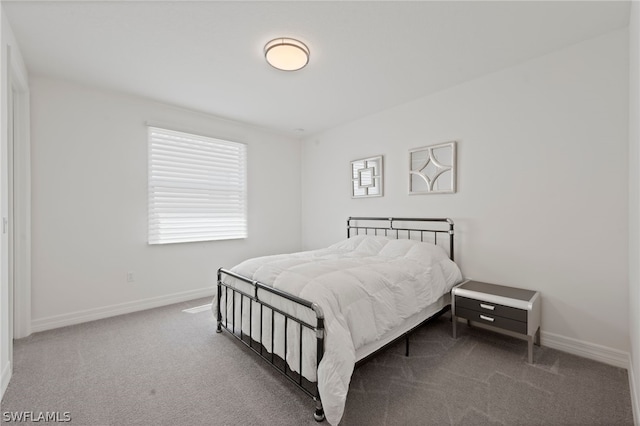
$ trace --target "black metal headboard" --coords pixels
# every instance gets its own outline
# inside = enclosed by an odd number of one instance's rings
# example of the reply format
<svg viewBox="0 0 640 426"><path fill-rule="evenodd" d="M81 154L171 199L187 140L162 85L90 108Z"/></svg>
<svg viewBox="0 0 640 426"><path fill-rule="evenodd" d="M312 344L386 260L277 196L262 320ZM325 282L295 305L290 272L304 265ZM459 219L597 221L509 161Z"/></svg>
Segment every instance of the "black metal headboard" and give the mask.
<svg viewBox="0 0 640 426"><path fill-rule="evenodd" d="M418 234L420 241L430 241L438 246L438 235L446 235L448 239L449 256L451 260L454 260L454 224L452 220L448 218L401 218L389 217L385 218L379 217L349 217L347 221L347 238L360 234L371 235L389 236L398 239L402 238L411 239L417 239Z"/></svg>

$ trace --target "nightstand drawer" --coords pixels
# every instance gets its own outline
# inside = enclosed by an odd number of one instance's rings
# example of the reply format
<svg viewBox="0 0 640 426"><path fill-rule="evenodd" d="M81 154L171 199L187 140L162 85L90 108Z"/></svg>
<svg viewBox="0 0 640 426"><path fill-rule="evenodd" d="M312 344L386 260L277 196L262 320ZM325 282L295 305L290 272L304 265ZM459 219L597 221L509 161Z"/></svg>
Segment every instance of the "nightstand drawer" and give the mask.
<svg viewBox="0 0 640 426"><path fill-rule="evenodd" d="M468 298L459 296L455 296L455 308L457 316L462 316L457 313L459 308L465 308L494 317L501 317L527 323L527 311L497 304ZM525 327L525 334L526 332L526 325Z"/></svg>
<svg viewBox="0 0 640 426"><path fill-rule="evenodd" d="M500 328L513 331L518 333L527 334L526 311L525 314L525 320L524 322L498 316L494 314L480 312L463 307L459 305L459 299L465 299L463 298L456 298L455 316L490 325Z"/></svg>

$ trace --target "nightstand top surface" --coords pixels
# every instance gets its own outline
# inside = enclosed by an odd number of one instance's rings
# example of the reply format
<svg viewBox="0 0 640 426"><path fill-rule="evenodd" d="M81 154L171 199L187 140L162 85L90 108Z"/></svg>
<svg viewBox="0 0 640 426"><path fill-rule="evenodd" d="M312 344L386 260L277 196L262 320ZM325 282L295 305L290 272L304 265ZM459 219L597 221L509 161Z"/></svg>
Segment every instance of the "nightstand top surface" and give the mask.
<svg viewBox="0 0 640 426"><path fill-rule="evenodd" d="M535 296L536 292L529 290L487 283L470 280L453 289L455 295L455 288L464 289L468 291L476 292L514 299L525 301L530 301Z"/></svg>

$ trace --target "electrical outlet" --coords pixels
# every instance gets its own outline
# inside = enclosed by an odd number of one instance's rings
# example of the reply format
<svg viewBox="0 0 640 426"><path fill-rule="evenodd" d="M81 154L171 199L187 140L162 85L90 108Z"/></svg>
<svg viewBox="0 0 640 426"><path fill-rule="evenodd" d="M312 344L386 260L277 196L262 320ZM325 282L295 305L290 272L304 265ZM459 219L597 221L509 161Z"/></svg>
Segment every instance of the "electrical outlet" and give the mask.
<svg viewBox="0 0 640 426"><path fill-rule="evenodd" d="M128 283L136 282L135 281L135 279L134 272L127 272L126 278Z"/></svg>

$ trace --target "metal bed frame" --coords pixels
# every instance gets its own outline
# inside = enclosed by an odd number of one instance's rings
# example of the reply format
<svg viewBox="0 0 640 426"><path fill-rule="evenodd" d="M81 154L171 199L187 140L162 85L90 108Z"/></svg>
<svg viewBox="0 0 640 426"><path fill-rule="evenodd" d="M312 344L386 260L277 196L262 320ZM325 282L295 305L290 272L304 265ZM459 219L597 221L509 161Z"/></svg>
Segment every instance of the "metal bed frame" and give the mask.
<svg viewBox="0 0 640 426"><path fill-rule="evenodd" d="M317 304L269 286L221 267L217 273L217 333L221 333L223 329L227 331L278 371L315 401L314 419L319 422L324 420L324 411L316 382L309 382L302 374L303 345L302 332L304 328L311 330L316 335L316 374L324 353L324 314L321 307ZM349 217L347 221L347 238L359 235L377 235L400 239L412 239L419 234L419 241L425 241L425 234L432 237L434 244L438 244L438 235L445 234L448 238L449 257L454 260L454 225L452 219L444 218ZM261 292L266 292L294 303L298 306L312 311L316 319L315 325L277 308L261 299ZM290 321L298 325L300 334L299 345L299 365L298 372L292 371L287 362L287 328ZM381 351L402 339L406 340L405 355L409 356L409 335L419 327L451 308L448 304L442 310L356 363L359 366ZM275 354L274 341L274 327L276 314L284 318L284 360ZM271 312L271 351L262 345L263 325L263 314L266 309ZM223 276L233 277L252 286L252 293L245 292L223 282ZM254 303L258 305L260 319L259 342L253 339L253 325ZM245 298L249 300L249 331L248 335L242 331L243 309ZM228 313L222 320L221 301L224 296L224 306L228 309L230 298L232 305L232 317L230 322ZM238 330L235 323L236 297L240 297L240 325ZM401 225L394 227L394 222Z"/></svg>

